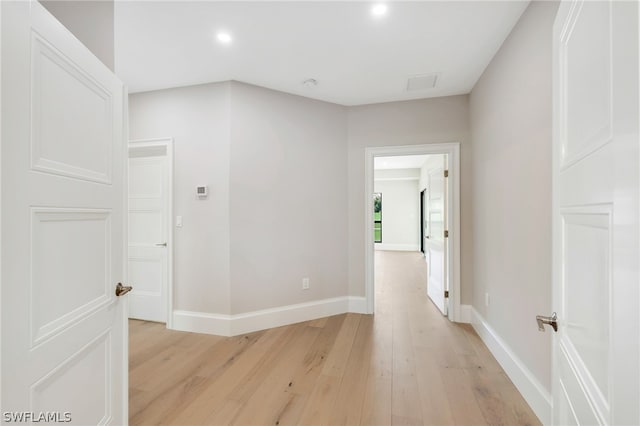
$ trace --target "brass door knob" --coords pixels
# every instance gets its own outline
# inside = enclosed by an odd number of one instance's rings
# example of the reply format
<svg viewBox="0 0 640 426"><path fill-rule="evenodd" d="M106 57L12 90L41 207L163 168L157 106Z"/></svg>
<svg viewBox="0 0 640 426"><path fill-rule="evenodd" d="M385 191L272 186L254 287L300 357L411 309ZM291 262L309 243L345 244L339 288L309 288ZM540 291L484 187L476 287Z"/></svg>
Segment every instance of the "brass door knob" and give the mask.
<svg viewBox="0 0 640 426"><path fill-rule="evenodd" d="M124 295L131 291L134 288L131 286L123 286L122 283L118 283L115 290L115 295L119 297Z"/></svg>

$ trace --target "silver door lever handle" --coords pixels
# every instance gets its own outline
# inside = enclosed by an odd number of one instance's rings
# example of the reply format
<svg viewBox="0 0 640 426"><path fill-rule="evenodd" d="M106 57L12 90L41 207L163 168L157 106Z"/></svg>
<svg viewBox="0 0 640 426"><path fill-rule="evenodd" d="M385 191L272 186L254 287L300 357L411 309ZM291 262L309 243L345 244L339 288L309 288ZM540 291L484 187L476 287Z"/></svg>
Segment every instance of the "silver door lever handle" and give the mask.
<svg viewBox="0 0 640 426"><path fill-rule="evenodd" d="M167 243L165 241L164 243L159 243L155 245L158 246L167 247Z"/></svg>
<svg viewBox="0 0 640 426"><path fill-rule="evenodd" d="M557 316L556 312L553 312L553 313L550 317L538 315L537 314L536 319L538 326L539 331L545 332L544 324L550 325L553 328L556 333L558 329L557 320Z"/></svg>

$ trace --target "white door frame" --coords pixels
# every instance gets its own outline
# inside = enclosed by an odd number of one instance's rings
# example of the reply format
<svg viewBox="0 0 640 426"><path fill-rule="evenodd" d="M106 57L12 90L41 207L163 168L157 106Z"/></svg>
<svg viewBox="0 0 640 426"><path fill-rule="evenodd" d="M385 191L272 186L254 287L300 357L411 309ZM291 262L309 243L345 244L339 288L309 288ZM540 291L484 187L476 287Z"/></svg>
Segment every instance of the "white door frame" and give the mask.
<svg viewBox="0 0 640 426"><path fill-rule="evenodd" d="M1 38L2 30L2 8L0 4L0 101L2 98L2 54L2 36ZM2 239L1 228L0 231L0 331L2 327L1 319L2 317L1 306L2 306L1 299L3 291L1 276L2 278ZM0 154L2 151L2 102L0 102ZM0 222L1 224L2 213L2 206L1 181L2 171L1 166L2 162L0 160ZM2 377L2 344L0 338L0 377ZM0 385L0 401L2 401L2 390ZM128 389L128 382L127 387Z"/></svg>
<svg viewBox="0 0 640 426"><path fill-rule="evenodd" d="M2 36L2 8L0 4L0 99L2 99ZM1 263L2 255L2 234L0 228L0 331L2 327L1 319L2 317L1 306L2 306L1 299L3 291L2 282L2 261ZM2 151L2 102L0 101L0 154ZM2 162L0 157L0 222L1 224L2 213L2 205L1 182L2 170L1 166ZM2 377L2 344L0 338L0 377ZM0 402L2 399L2 386L0 386ZM127 387L128 389L128 382Z"/></svg>
<svg viewBox="0 0 640 426"><path fill-rule="evenodd" d="M365 195L364 199L365 211L365 287L366 313L373 314L375 309L374 290L374 271L373 210L372 196L374 188L374 158L384 156L396 156L438 154L447 154L447 165L449 172L449 191L447 220L449 233L449 242L447 250L448 263L447 268L449 279L449 304L448 317L451 321L460 322L461 318L460 307L460 144L456 142L448 143L400 146L372 147L365 148Z"/></svg>
<svg viewBox="0 0 640 426"><path fill-rule="evenodd" d="M168 165L169 182L168 195L168 204L167 239L167 260L168 264L167 279L167 288L162 290L166 291L166 313L166 328L173 329L173 261L174 257L173 232L173 198L174 186L173 182L174 170L174 147L173 138L169 137L161 138L143 139L129 140L128 148L128 152L133 148L139 150L149 149L150 151L155 149L162 148L166 150ZM128 232L127 234L127 243L128 241Z"/></svg>
<svg viewBox="0 0 640 426"><path fill-rule="evenodd" d="M122 262L123 268L123 276L129 286L129 282L128 257L128 231L129 227L128 206L128 178L129 174L128 165L128 146L125 152L124 148L122 154L125 158L122 159L123 163L123 189L122 193L123 223L123 258ZM122 396L123 418L129 420L129 397L128 393L129 385L129 328L127 322L124 327L123 340L122 344L123 350L123 357L122 362L126 369L123 379L123 388L127 390ZM123 111L122 142L127 141L129 132L129 102L128 104L129 94L128 87L123 84L123 98L124 102ZM129 314L129 301L127 297L127 302L124 306L124 320L128 322Z"/></svg>

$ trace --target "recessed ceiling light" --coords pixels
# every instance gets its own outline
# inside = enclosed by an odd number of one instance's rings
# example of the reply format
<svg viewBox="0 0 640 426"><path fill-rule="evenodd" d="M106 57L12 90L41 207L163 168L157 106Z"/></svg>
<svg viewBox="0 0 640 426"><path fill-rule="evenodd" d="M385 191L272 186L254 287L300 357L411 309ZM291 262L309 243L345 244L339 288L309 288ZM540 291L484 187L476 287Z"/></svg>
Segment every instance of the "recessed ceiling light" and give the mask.
<svg viewBox="0 0 640 426"><path fill-rule="evenodd" d="M386 14L388 9L386 4L382 3L380 3L374 5L371 10L372 15L376 17L380 17Z"/></svg>
<svg viewBox="0 0 640 426"><path fill-rule="evenodd" d="M218 32L216 37L219 42L226 44L230 43L232 40L232 38L230 34L225 32Z"/></svg>

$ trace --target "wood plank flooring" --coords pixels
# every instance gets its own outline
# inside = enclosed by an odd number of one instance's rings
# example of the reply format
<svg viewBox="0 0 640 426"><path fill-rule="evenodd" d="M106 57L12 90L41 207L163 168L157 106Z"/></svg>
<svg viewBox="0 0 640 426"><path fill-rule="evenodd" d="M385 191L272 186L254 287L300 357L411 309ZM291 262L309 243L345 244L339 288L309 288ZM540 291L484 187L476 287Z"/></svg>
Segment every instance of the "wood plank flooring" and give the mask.
<svg viewBox="0 0 640 426"><path fill-rule="evenodd" d="M448 322L428 300L424 287L426 268L421 255L409 252L376 252L376 312L374 316L346 314L229 338L166 330L163 324L130 320L130 425L136 425L380 425L539 425L539 421L471 327Z"/></svg>

